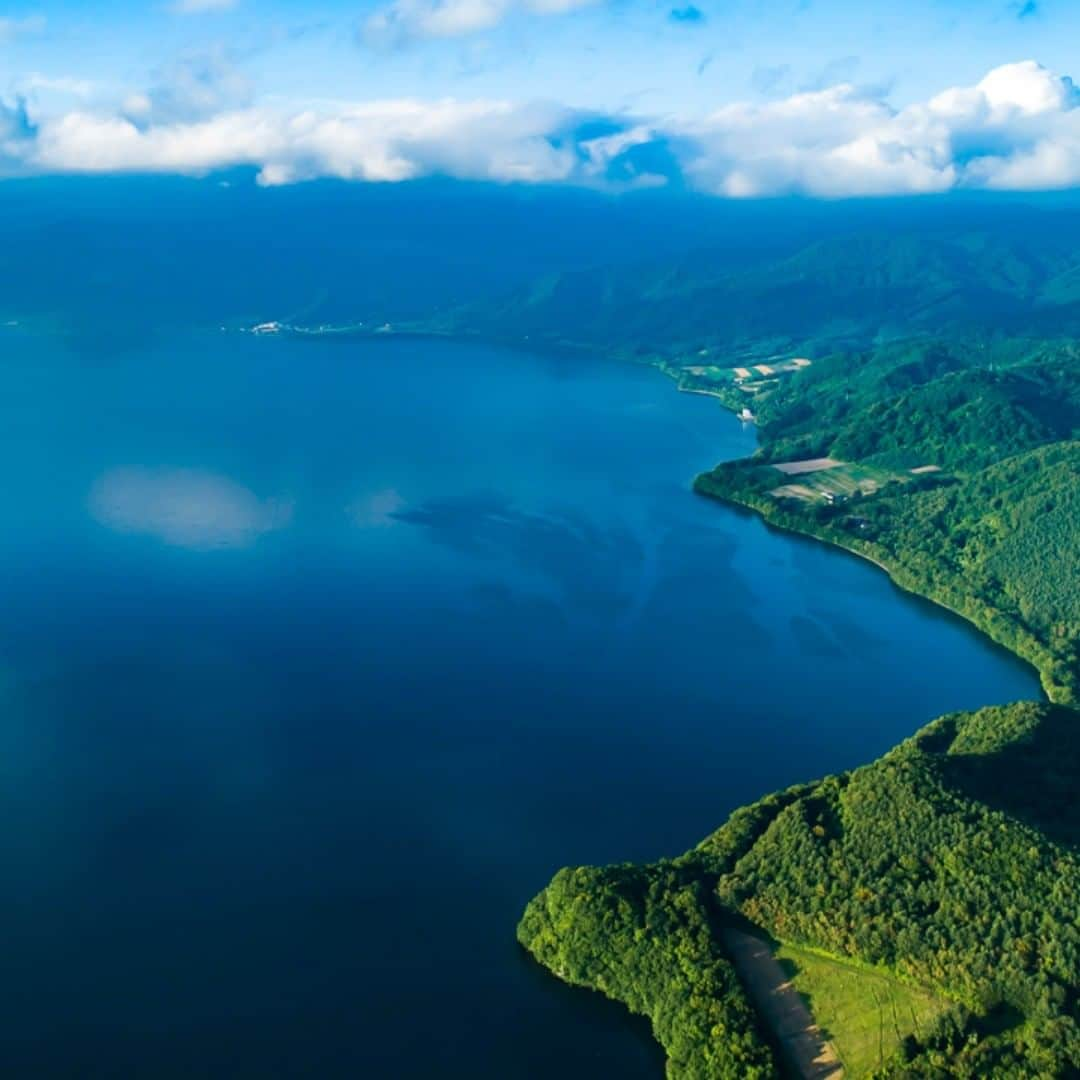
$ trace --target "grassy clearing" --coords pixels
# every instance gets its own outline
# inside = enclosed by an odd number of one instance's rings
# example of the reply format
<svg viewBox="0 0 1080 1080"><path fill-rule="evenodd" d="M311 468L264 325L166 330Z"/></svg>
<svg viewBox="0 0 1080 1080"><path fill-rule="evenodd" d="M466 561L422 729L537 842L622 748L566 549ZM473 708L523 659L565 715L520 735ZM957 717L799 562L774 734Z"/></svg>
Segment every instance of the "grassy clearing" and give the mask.
<svg viewBox="0 0 1080 1080"><path fill-rule="evenodd" d="M842 1060L847 1080L858 1080L869 1075L894 1053L907 1035L923 1032L948 1006L948 1002L926 991L913 988L885 974L859 967L787 944L777 947L776 956L805 1000L822 1032L833 1044Z"/></svg>

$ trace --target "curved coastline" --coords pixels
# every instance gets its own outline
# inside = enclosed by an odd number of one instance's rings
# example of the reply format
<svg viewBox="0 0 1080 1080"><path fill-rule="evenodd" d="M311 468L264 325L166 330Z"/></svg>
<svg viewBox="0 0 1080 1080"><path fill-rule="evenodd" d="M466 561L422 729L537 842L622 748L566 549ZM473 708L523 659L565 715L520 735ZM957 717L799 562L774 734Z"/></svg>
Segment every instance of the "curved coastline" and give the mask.
<svg viewBox="0 0 1080 1080"><path fill-rule="evenodd" d="M755 515L771 528L808 539L848 553L872 564L884 572L895 587L908 594L931 603L963 621L1037 672L1045 695L1050 701L1068 704L1076 700L1079 690L1056 683L1049 669L1053 659L1041 643L1004 613L988 607L985 618L966 612L945 596L923 586L911 572L866 550L851 539L811 528L809 522L782 520L775 507L738 497L735 492L722 492L707 485L709 473L697 474L691 487L699 495ZM311 340L338 340L348 343L379 339L434 340L489 344L537 356L568 357L585 356L594 361L632 364L652 369L674 382L677 392L712 398L728 413L737 418L736 409L723 393L683 384L679 371L658 358L621 355L576 342L529 341L507 336L467 333L460 329L446 330L409 326L380 331L350 327L337 334L329 331L299 332L293 327L284 328L288 335ZM1023 647L1006 639L994 623L1004 619ZM744 459L720 459L715 465L735 464Z"/></svg>
<svg viewBox="0 0 1080 1080"><path fill-rule="evenodd" d="M956 617L1024 663L1031 666L1038 675L1046 698L1053 702L1070 703L1074 690L1056 684L1047 668L1049 661L1041 644L1022 627L1010 623L1013 632L1023 639L1033 655L1027 655L1000 635L992 622L993 617L1009 620L1004 613L989 609L988 619L982 620L967 613L944 597L921 586L910 572L865 549L852 538L830 534L808 527L809 523L783 519L774 504L752 501L729 491L721 491L709 484L709 472L703 472L694 477L692 488L696 494L731 508L739 509L761 520L768 528L816 542L855 556L870 563L885 573L892 584L902 592L933 604ZM737 413L724 394L706 389L683 385L677 372L664 365L646 362L645 366L650 366L675 381L678 392L713 398L727 412L736 417ZM715 464L737 464L740 459L726 459Z"/></svg>
<svg viewBox="0 0 1080 1080"><path fill-rule="evenodd" d="M824 528L814 528L809 521L796 521L776 506L742 497L739 493L720 489L710 482L708 473L697 476L693 489L702 496L730 506L736 506L756 515L770 527L820 542L868 561L886 573L896 587L946 610L962 619L996 644L1031 666L1038 674L1046 699L1059 704L1075 704L1078 689L1071 682L1057 681L1053 671L1056 658L1042 642L1006 613L974 598L968 600L975 605L975 611L965 611L949 596L962 596L957 589L949 589L945 595L930 583L925 583L909 568L891 562L868 550L858 540Z"/></svg>
<svg viewBox="0 0 1080 1080"><path fill-rule="evenodd" d="M947 598L923 587L910 572L866 550L847 538L811 528L808 522L781 520L774 506L739 498L736 493L707 488L708 471L694 477L691 488L699 495L756 516L770 528L818 542L869 562L884 572L895 587L950 613L1036 671L1048 700L1068 704L1076 699L1076 688L1056 684L1048 668L1052 659L1038 640L1011 621L1005 613L988 608L987 618L980 618L962 610ZM379 333L371 330L349 331L341 335L341 340L352 342L392 338L398 339L455 341L495 345L536 356L569 357L587 356L590 360L620 364L629 363L654 370L674 382L677 392L712 398L733 418L737 418L736 409L723 393L683 384L678 370L658 358L621 355L579 343L523 340L508 336L466 333L459 329L443 330L408 326ZM995 619L1007 621L1013 633L1023 641L1023 650L1005 638L994 624ZM737 464L742 458L721 459L713 465ZM318 339L334 335L309 333L297 336Z"/></svg>
<svg viewBox="0 0 1080 1080"><path fill-rule="evenodd" d="M559 938L565 931L565 911L558 910L571 891L593 887L594 879L574 877L578 871L562 871L548 888L530 904L519 930L519 942L565 984L600 991L603 995L648 1018L658 1043L666 1054L671 1076L774 1076L775 1062L767 1056L777 1050L769 1032L761 1030L761 1022L741 985L724 966L727 961L722 946L704 943L702 928L716 923L718 906L708 896L709 883L717 880L711 868L695 882L695 849L672 862L640 867L624 867L628 877L624 884L630 906L644 904L643 910L656 911L659 921L668 918L663 909L668 902L683 912L687 922L678 929L679 940L658 941L653 956L666 984L675 986L688 969L703 972L706 984L682 983L687 999L715 1000L709 991L708 979L723 987L721 1012L709 1014L711 1027L743 1032L739 1071L694 1072L686 1052L679 1049L680 1025L692 1030L704 1017L683 1013L672 1028L666 1004L640 996L634 965L615 959L606 954L594 957L596 967L577 967L557 952ZM1016 646L1016 635L997 632L991 616L982 621L941 595L920 587L917 578L905 576L904 570L842 538L778 520L766 508L701 489L701 476L692 485L702 496L716 498L738 512L757 516L765 526L806 540L817 540L855 555L884 572L895 589L963 620L964 626L1037 671L1048 697L1058 693L1044 666ZM586 354L592 359L652 368L672 378L672 372L645 358L620 357L588 350L545 347L542 343L500 341L493 343L532 355L563 357ZM560 891L547 921L536 912L554 887ZM715 397L735 421L735 412L720 394L710 394L677 385L680 391ZM678 962L669 967L671 949L677 954L682 947L699 950L691 961L685 951ZM919 980L893 970L890 977L919 989ZM418 333L409 337L445 340L461 336ZM765 817L761 832L777 819L772 811ZM773 804L771 795L746 810ZM750 847L744 845L734 852L736 857L749 853ZM648 907L653 893L660 895L662 902ZM462 342L476 344L479 338L466 336ZM812 789L802 791L807 800L815 797ZM903 746L922 737L915 735L899 745ZM400 331L386 337L405 338ZM584 911L580 916L587 920L593 916ZM867 964L869 972L882 970Z"/></svg>
<svg viewBox="0 0 1080 1080"><path fill-rule="evenodd" d="M690 1061L671 1040L671 1018L663 1019L666 1009L642 995L633 972L618 972L619 959L599 957L601 977L585 969L573 970L561 955L557 923L538 913L546 902L553 915L558 909L549 897L552 889L582 891L588 886L574 877L591 872L591 868L564 868L528 906L518 927L518 941L538 962L566 984L590 988L625 1004L633 1014L643 1014L652 1021L654 1034L667 1055L668 1077L766 1077L780 1072L782 1060L798 1074L810 1076L792 1059L785 1041L764 1016L741 968L734 983L724 987L725 1002L709 1015L712 1034L701 1041L704 1047L713 1039L727 1040L738 1064L733 1070L731 1060ZM978 600L984 610L975 615L963 609L910 570L841 537L782 519L778 509L710 488L708 472L694 478L693 492L759 518L766 528L825 544L856 556L882 571L897 590L941 608L1035 671L1041 683L1045 702L1067 705L1075 703L1075 687L1057 682L1050 669L1055 657L1036 638L1002 612ZM728 863L750 852L754 840L739 835L739 814L755 814L761 806L770 806L765 822L755 829L755 840L779 816L773 801L779 799L782 806L817 789L812 783L762 798L761 802L734 813L726 825L680 857L644 868L610 867L609 872L675 873L676 890L687 883L677 868L704 868L698 855L735 826L736 839L728 845ZM715 898L698 893L699 925L668 931L677 940L674 946L661 940L656 947L682 955L681 969L696 964L709 970L718 956L731 963L730 949L716 943L714 953L700 953L694 961L684 950L688 935L700 937L701 927L725 940L732 912L719 910ZM910 746L917 746L944 723L952 723L952 715L914 729L911 736L879 760L890 759ZM678 390L715 397L727 412L735 413L723 395L677 385ZM890 975L919 988L918 979L894 970ZM688 992L700 1004L706 996L699 986L691 986ZM715 883L720 877L713 868L704 872L704 880ZM635 935L647 934L650 917L646 914ZM828 959L830 953L805 942L806 949ZM854 956L848 962L881 971ZM673 373L658 364L646 364L671 377ZM652 898L657 886L653 880L646 889ZM684 1018L689 1026L700 1022L700 1017ZM733 1033L741 1023L743 1029L738 1039ZM669 971L668 978L678 980L679 974ZM678 893L680 905L687 899Z"/></svg>
<svg viewBox="0 0 1080 1080"><path fill-rule="evenodd" d="M955 617L1021 662L1031 667L1039 677L1046 700L1060 701L1062 693L1069 694L1069 690L1056 685L1047 670L1034 658L1023 653L998 634L990 622L982 622L961 610L942 597L920 588L913 578L906 579L904 569L890 564L879 557L852 544L845 543L841 537L827 536L775 518L752 502L740 500L733 495L703 490L699 487L700 476L694 481L694 491L702 497L745 512L761 520L768 528L822 544L851 555L870 563L883 572L897 589L943 610ZM1031 641L1033 652L1042 648L1033 637ZM1023 633L1020 628L1014 628L1016 632Z"/></svg>
<svg viewBox="0 0 1080 1080"><path fill-rule="evenodd" d="M957 617L1036 671L1045 696L1052 702L1071 704L1080 696L1080 688L1056 682L1050 669L1054 661L1045 646L1003 612L988 607L977 615L963 610L949 598L921 583L912 572L869 551L850 538L811 528L809 522L783 519L775 506L742 498L735 492L721 491L708 485L709 472L697 474L692 483L693 490L699 495L755 515L771 528L819 542L869 562L884 572L897 589L931 603ZM736 408L723 393L684 384L679 371L660 358L619 354L576 342L531 341L505 336L467 333L458 328L447 330L407 325L383 331L349 329L340 335L340 340L353 342L383 338L426 339L491 344L538 356L568 357L585 356L594 361L607 361L650 368L674 382L678 392L713 398L730 415L737 417ZM337 335L322 333L304 333L297 336L313 339L333 338ZM1014 640L1010 641L997 624L1004 620ZM722 459L714 465L737 464L741 459Z"/></svg>

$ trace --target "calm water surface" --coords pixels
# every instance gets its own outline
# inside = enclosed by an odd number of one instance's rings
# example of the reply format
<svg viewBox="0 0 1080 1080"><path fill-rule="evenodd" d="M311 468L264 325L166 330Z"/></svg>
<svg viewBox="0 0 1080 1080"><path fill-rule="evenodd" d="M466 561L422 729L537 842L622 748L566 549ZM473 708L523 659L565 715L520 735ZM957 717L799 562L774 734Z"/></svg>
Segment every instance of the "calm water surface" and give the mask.
<svg viewBox="0 0 1080 1080"><path fill-rule="evenodd" d="M709 463L750 452L755 437L707 399L679 394L651 371L432 343L322 344L220 336L191 337L117 355L86 355L11 329L0 331L0 425L4 435L0 631L0 804L5 827L0 834L0 1068L17 1077L323 1076L658 1077L663 1068L647 1036L612 1004L556 984L518 953L513 928L524 902L564 863L641 860L685 850L740 804L776 787L870 760L939 712L1038 694L1034 674L951 617L896 591L875 568L835 551L767 531L757 520L692 497L688 481Z"/></svg>

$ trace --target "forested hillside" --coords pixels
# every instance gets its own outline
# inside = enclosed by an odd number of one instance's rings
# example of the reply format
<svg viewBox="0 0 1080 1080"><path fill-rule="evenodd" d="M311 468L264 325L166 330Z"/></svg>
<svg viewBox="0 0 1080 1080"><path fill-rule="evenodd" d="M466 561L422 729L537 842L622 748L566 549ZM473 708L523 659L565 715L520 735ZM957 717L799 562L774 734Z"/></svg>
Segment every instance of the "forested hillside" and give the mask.
<svg viewBox="0 0 1080 1080"><path fill-rule="evenodd" d="M1080 620L1080 350L1064 332L1078 316L1072 252L1052 243L1030 249L982 237L952 237L932 243L904 238L839 249L826 243L777 263L697 287L670 283L648 297L627 336L646 333L671 342L698 318L738 348L741 334L782 327L791 350L765 362L733 359L702 336L691 355L686 335L660 363L686 388L713 394L731 408L754 412L761 444L753 458L720 465L695 481L699 493L754 508L771 522L848 548L883 565L898 583L953 609L1036 666L1053 704L1030 703L941 718L882 759L853 772L768 797L736 814L687 856L652 867L565 871L531 904L518 930L522 945L563 978L601 990L650 1016L674 1077L734 1077L764 1028L779 1070L790 1051L730 942L733 931L770 940L851 1077L1056 1077L1080 1075L1080 821L1074 793L1080 785ZM600 293L586 323L599 336L622 294ZM679 323L675 312L689 296L693 312Z"/></svg>
<svg viewBox="0 0 1080 1080"><path fill-rule="evenodd" d="M1080 331L1080 216L1061 210L1047 215L1029 214L1022 229L1009 217L950 225L938 222L892 231L847 231L806 241L793 236L786 250L774 240L756 250L746 243L703 248L677 258L550 274L523 288L446 313L436 321L441 330L473 332L500 340L578 346L670 363L693 363L703 350L729 359L746 354L764 356L794 348L818 350L926 336L1062 336Z"/></svg>
<svg viewBox="0 0 1080 1080"><path fill-rule="evenodd" d="M845 460L860 460L897 468L919 467L929 461L939 466L969 470L988 465L1028 448L1070 437L1080 418L1055 392L1027 374L981 370L960 371L864 409L841 426L829 450Z"/></svg>
<svg viewBox="0 0 1080 1080"><path fill-rule="evenodd" d="M666 865L654 867L581 868L561 871L542 894L530 904L519 926L518 937L536 958L566 982L602 991L650 1019L656 1036L666 1051L670 1077L690 1080L718 1077L733 1080L763 1080L776 1074L776 1062L730 961L726 958L715 935L708 887L701 876Z"/></svg>
<svg viewBox="0 0 1080 1080"><path fill-rule="evenodd" d="M881 455L883 463L914 467L929 463L975 468L1038 445L1069 437L1080 428L1080 350L1070 341L1019 338L983 342L945 337L924 339L825 353L791 378L773 381L740 399L749 401L759 421L762 455L774 459L835 449L839 455L862 460Z"/></svg>
<svg viewBox="0 0 1080 1080"><path fill-rule="evenodd" d="M905 1032L882 1052L873 1073L885 1077L1029 1077L1073 1075L1080 1067L1076 998L1080 982L1080 933L1075 916L1080 902L1080 820L1071 791L1080 767L1074 711L1030 703L941 718L875 764L776 796L738 812L718 831L680 859L650 868L564 871L529 907L518 931L523 945L563 977L594 987L649 1014L664 1046L679 1048L669 1067L669 1076L750 1076L736 1069L756 1030L743 1016L743 997L719 979L712 984L724 1001L710 1001L707 984L683 988L669 977L684 962L697 970L684 928L669 930L676 913L652 907L645 897L665 895L657 882L678 882L674 896L709 896L712 906L693 907L711 926L713 946L722 956L722 926L744 920L766 934L858 963L954 1003L930 1029ZM845 1031L830 1031L843 1055Z"/></svg>
<svg viewBox="0 0 1080 1080"><path fill-rule="evenodd" d="M1080 572L1080 407L1080 356L1072 345L1010 344L984 353L978 368L968 347L933 345L847 354L824 360L761 396L762 446L755 458L721 465L696 481L699 492L751 506L775 523L849 547L882 563L900 584L949 606L1037 665L1054 700L1074 701L1080 686ZM785 484L785 462L822 462Z"/></svg>

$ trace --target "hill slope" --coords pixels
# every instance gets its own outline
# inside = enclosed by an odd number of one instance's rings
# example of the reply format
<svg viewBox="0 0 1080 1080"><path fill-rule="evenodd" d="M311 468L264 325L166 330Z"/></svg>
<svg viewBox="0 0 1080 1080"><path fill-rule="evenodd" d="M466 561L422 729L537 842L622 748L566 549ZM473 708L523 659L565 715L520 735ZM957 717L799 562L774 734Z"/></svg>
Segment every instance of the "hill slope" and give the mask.
<svg viewBox="0 0 1080 1080"><path fill-rule="evenodd" d="M649 868L564 871L531 903L519 927L519 940L542 962L574 969L576 978L649 1014L665 1046L679 1048L669 1065L669 1076L738 1076L739 1055L753 1036L753 1025L731 1027L741 1015L741 996L715 984L723 1000L683 992L668 976L682 962L695 964L680 935L666 929L674 915L641 905L657 881L679 881L679 895L708 896L713 951L723 957L723 926L751 924L775 937L866 965L955 1003L935 1025L910 1033L871 1070L881 1076L1060 1076L1080 1068L1080 1037L1075 1004L1080 981L1080 935L1075 918L1080 896L1080 816L1069 793L1080 766L1072 710L1032 703L943 717L874 764L775 796L737 812L724 826L681 859ZM710 1009L718 1022L708 1026L700 1022ZM842 1052L845 1031L831 1032Z"/></svg>
<svg viewBox="0 0 1080 1080"><path fill-rule="evenodd" d="M465 331L506 340L569 344L672 361L689 360L703 349L763 355L793 347L818 349L907 338L924 333L1059 335L1080 330L1080 221L1071 213L1055 219L1058 229L1031 239L1009 223L981 229L934 227L905 232L870 231L818 239L783 253L709 248L674 260L552 274L523 289L452 312L439 321L443 330Z"/></svg>
<svg viewBox="0 0 1080 1080"><path fill-rule="evenodd" d="M1080 219L1064 214L1028 223L848 232L734 260L715 249L668 263L564 274L453 316L445 323L503 339L580 346L661 365L684 386L753 413L759 426L760 448L751 459L721 464L695 481L701 494L754 508L772 523L846 547L881 564L899 584L952 608L1037 667L1053 704L1030 703L941 718L882 759L859 770L775 794L736 812L724 826L684 857L651 866L566 870L528 907L518 931L524 948L563 977L605 992L650 1017L674 1077L734 1077L778 1070L787 1043L767 1030L770 1008L754 1009L754 980L731 942L760 934L781 944L776 957L802 957L804 982L821 996L840 1058L849 1047L848 1074L920 1077L1042 1077L1080 1075L1080 813L1076 809L1080 683L1080 348ZM879 994L894 1013L863 1008Z"/></svg>
<svg viewBox="0 0 1080 1080"><path fill-rule="evenodd" d="M762 444L755 458L723 464L696 480L698 492L751 507L775 523L849 548L884 565L900 585L940 601L1039 667L1048 693L1059 702L1077 701L1080 694L1080 574L1080 419L1080 355L1074 347L1010 342L993 350L998 366L994 371L972 366L974 353L964 347L933 343L832 357L759 396ZM846 462L849 467L800 474L798 484L785 483L784 463L809 459Z"/></svg>
<svg viewBox="0 0 1080 1080"><path fill-rule="evenodd" d="M979 344L948 338L842 351L761 387L753 399L761 425L761 446L754 458L720 465L695 482L699 492L754 508L775 524L845 546L882 564L900 584L953 608L1037 666L1054 704L1028 703L942 718L872 765L768 797L738 812L687 856L651 867L564 871L525 912L518 939L541 961L648 1014L669 1055L671 1077L735 1077L763 1022L743 1019L750 976L727 946L734 934L761 934L782 944L776 956L802 958L804 986L817 995L849 1077L1048 1077L1080 1075L1080 816L1074 796L1080 777L1076 703L1080 695L1080 354L1071 343L1021 339ZM697 949L724 978L698 985L684 971L694 969L684 929L672 932L667 896L693 896ZM641 917L636 923L608 919L616 895ZM730 967L740 976L735 990L723 990ZM659 908L643 903L663 881ZM901 1015L895 1002L922 1002ZM738 403L741 390L716 392ZM725 996L716 1005L709 985Z"/></svg>

